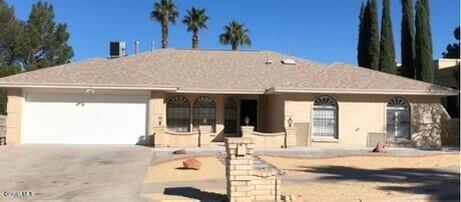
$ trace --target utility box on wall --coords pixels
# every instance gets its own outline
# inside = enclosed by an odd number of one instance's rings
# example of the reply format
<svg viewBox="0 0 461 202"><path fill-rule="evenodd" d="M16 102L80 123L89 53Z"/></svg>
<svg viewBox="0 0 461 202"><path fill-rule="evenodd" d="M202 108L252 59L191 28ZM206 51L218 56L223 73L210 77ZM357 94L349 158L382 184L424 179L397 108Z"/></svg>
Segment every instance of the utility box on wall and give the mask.
<svg viewBox="0 0 461 202"><path fill-rule="evenodd" d="M385 144L386 142L386 134L382 133L368 133L367 138L367 147L374 147L379 143Z"/></svg>

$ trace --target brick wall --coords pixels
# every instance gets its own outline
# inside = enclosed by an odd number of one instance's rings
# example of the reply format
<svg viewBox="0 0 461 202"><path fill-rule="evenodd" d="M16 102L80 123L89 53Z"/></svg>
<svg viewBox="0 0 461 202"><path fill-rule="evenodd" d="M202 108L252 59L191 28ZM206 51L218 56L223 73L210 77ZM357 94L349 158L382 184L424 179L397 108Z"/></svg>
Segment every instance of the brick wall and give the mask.
<svg viewBox="0 0 461 202"><path fill-rule="evenodd" d="M206 147L210 146L213 139L217 134L212 132L211 126L205 125L207 126L199 126L199 131L189 132L183 133L179 132L167 131L165 127L162 126L158 127L154 127L153 131L154 135L154 146L157 147Z"/></svg>
<svg viewBox="0 0 461 202"><path fill-rule="evenodd" d="M255 145L253 139L249 138L226 138L225 142L227 155L226 160L227 195L230 201L275 201L280 199L280 188L281 180L276 170L272 169L265 169L259 170L254 168L254 157L252 156Z"/></svg>
<svg viewBox="0 0 461 202"><path fill-rule="evenodd" d="M292 147L296 146L296 128L292 127L289 127L285 128L285 132L271 133L267 133L255 132L253 126L242 126L241 129L242 133L242 137L247 138L251 138L255 141L254 142L256 148L283 148Z"/></svg>

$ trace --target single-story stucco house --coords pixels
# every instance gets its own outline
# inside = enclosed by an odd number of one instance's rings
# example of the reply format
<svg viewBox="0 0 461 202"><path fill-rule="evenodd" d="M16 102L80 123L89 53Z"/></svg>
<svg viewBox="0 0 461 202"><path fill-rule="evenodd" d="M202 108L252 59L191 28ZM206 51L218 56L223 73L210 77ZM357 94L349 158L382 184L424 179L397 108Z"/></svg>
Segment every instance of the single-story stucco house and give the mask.
<svg viewBox="0 0 461 202"><path fill-rule="evenodd" d="M260 147L322 146L328 147L343 146L365 147L380 141L394 146L440 147L444 120L449 118L440 102L442 97L457 94L456 90L342 63L327 65L267 51L235 51L163 49L152 52L112 59L95 59L52 67L1 78L0 86L8 89L7 123L7 144L147 144L159 147L191 147L206 146L232 136L252 136Z"/></svg>

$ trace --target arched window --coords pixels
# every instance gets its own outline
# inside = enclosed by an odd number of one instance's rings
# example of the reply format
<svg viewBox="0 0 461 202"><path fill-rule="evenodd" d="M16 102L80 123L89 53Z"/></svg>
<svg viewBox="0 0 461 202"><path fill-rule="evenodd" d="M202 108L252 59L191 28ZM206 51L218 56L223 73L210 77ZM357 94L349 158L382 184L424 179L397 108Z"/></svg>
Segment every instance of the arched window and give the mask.
<svg viewBox="0 0 461 202"><path fill-rule="evenodd" d="M193 126L194 130L198 130L199 125L210 125L212 126L212 130L214 133L215 129L216 119L216 104L212 98L204 96L197 98L193 105Z"/></svg>
<svg viewBox="0 0 461 202"><path fill-rule="evenodd" d="M190 104L188 100L183 96L177 96L170 98L167 103L167 128L170 130L178 132L190 132Z"/></svg>
<svg viewBox="0 0 461 202"><path fill-rule="evenodd" d="M328 96L320 96L314 101L313 114L313 136L316 137L337 138L337 106L336 101L332 98Z"/></svg>
<svg viewBox="0 0 461 202"><path fill-rule="evenodd" d="M225 105L225 127L224 129L225 133L236 133L237 131L237 102L232 98L228 98Z"/></svg>
<svg viewBox="0 0 461 202"><path fill-rule="evenodd" d="M387 104L386 112L387 116L387 136L388 140L393 141L397 139L410 139L410 109L409 105L407 101L400 97L393 97Z"/></svg>

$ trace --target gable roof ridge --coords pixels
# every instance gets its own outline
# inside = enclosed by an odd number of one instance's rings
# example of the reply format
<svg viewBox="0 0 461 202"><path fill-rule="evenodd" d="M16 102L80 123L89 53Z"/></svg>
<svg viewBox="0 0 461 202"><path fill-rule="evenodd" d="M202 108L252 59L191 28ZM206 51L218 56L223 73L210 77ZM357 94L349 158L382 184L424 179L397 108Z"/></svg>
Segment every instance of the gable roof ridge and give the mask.
<svg viewBox="0 0 461 202"><path fill-rule="evenodd" d="M262 50L250 49L245 50L245 49L236 50L226 49L216 49L208 48L200 49L182 48L167 48L162 50L170 50L187 51L207 51L224 52L231 52L236 53L234 52L241 53L256 53L263 52Z"/></svg>
<svg viewBox="0 0 461 202"><path fill-rule="evenodd" d="M288 58L295 59L302 62L311 64L321 66L327 66L327 64L318 62L316 61L314 61L306 59L291 55L284 54L268 50L262 50L261 52L269 53L272 54L277 55Z"/></svg>
<svg viewBox="0 0 461 202"><path fill-rule="evenodd" d="M432 83L413 79L395 74L393 74L376 70L368 68L350 64L342 62L335 62L331 64L330 64L332 67L340 65L347 66L347 68L353 68L360 71L369 71L374 73L386 75L399 78L400 79L413 81L411 82L417 82L425 84L433 85L439 87L441 87L446 88L437 84ZM340 66L338 67L343 67L341 66Z"/></svg>

